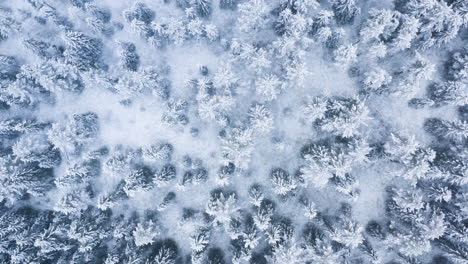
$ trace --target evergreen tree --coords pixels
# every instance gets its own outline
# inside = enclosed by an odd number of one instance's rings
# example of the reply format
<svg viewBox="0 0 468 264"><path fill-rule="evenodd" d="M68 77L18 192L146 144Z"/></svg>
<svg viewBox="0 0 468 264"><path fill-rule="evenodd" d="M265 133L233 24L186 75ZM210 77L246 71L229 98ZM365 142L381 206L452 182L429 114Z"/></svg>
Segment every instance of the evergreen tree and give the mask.
<svg viewBox="0 0 468 264"><path fill-rule="evenodd" d="M438 83L434 84L429 87L428 96L433 101L438 105L450 104L453 105L463 105L468 104L468 94L466 84L462 82L456 82L450 81L445 83Z"/></svg>
<svg viewBox="0 0 468 264"><path fill-rule="evenodd" d="M132 71L137 71L139 67L140 61L138 54L136 52L136 48L134 44L129 42L120 42L118 43L119 47L119 53L121 61L120 62L123 68Z"/></svg>
<svg viewBox="0 0 468 264"><path fill-rule="evenodd" d="M42 58L47 60L51 59L55 59L60 57L62 56L62 52L60 48L47 42L41 40L37 40L33 38L31 38L23 40L23 45L27 48L33 53Z"/></svg>
<svg viewBox="0 0 468 264"><path fill-rule="evenodd" d="M149 167L144 166L134 170L130 173L126 175L125 179L125 185L123 188L124 192L130 197L134 196L137 192L142 191L148 190L153 188L153 182L154 174Z"/></svg>
<svg viewBox="0 0 468 264"><path fill-rule="evenodd" d="M226 191L219 189L217 189L212 191L210 195L210 199L206 207L206 213L212 217L213 217L213 221L214 225L221 225L228 226L229 223L232 217L236 216L238 212L239 208L237 202L236 194L231 192Z"/></svg>
<svg viewBox="0 0 468 264"><path fill-rule="evenodd" d="M87 113L77 114L67 118L63 123L54 123L48 132L48 137L51 143L57 148L66 153L74 154L75 153L79 153L84 146L96 138L98 134L99 127L97 114L88 111Z"/></svg>
<svg viewBox="0 0 468 264"><path fill-rule="evenodd" d="M86 71L98 67L99 61L102 51L102 44L100 40L92 38L80 32L74 31L69 31L64 35L64 40L67 45L64 53L65 59L67 63L76 67L81 70Z"/></svg>
<svg viewBox="0 0 468 264"><path fill-rule="evenodd" d="M44 193L53 187L53 176L54 178L53 170L49 168L40 168L37 163L24 163L11 155L5 154L0 160L0 179L2 186L0 189L0 197L2 201L4 199L12 204L20 199L24 198L27 193L35 196L42 196L46 194Z"/></svg>
<svg viewBox="0 0 468 264"><path fill-rule="evenodd" d="M293 177L286 171L280 168L277 168L272 170L270 177L272 181L274 190L275 193L281 195L285 195L295 189L297 186Z"/></svg>
<svg viewBox="0 0 468 264"><path fill-rule="evenodd" d="M355 0L334 0L332 3L332 8L336 19L339 24L349 24L353 23L355 17L359 14L360 10L357 6Z"/></svg>

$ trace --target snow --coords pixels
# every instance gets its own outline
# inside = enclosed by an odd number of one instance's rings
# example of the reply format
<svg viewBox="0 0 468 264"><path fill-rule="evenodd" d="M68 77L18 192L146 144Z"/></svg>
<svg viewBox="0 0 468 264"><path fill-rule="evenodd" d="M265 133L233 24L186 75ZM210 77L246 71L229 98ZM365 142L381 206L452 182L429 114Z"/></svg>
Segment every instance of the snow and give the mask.
<svg viewBox="0 0 468 264"><path fill-rule="evenodd" d="M401 161L391 160L384 146L391 134L414 137L423 149L441 145L460 153L450 153L461 159L466 158L466 138L457 143L436 138L425 130L424 121L433 117L451 121L460 118L455 105L431 106L415 109L407 105L410 98L427 98L427 87L433 83L447 81L444 71L451 52L462 48L463 36L454 38L444 47L420 50L415 47L377 59L367 54L372 43L360 40L359 32L371 8L394 9L394 1L337 1L356 2L360 9L352 25L340 25L333 21L323 26L338 36L336 47L332 47L309 32L320 9L332 12L332 1L320 1L319 9L285 13L282 21L271 11L287 1L248 0L265 7L264 18L248 15L243 22L239 8L219 9L219 1L213 1L212 16L198 18L196 9L181 10L174 1L159 0L119 1L109 0L89 1L111 12L110 22L104 24L113 29L113 34L105 35L93 30L85 20L93 15L85 9L71 5L71 1L46 1L73 24L72 29L102 42L103 48L101 56L88 72L80 71L85 90L76 93L49 87L55 99L55 104L43 102L29 109L10 101L11 109L0 111L0 122L12 117L33 117L40 121L63 125L72 115L93 112L98 116L98 135L89 140L77 153L67 153L62 148L62 163L54 169L54 177L64 174L71 165L86 161L86 153L106 146L110 153L97 157L102 167L120 146L135 150L137 157L129 170L118 173L102 169L99 176L90 180L90 193L86 205L95 207L100 196L113 191L132 169L145 165L157 172L163 165L170 164L176 167L176 178L163 186L153 186L122 199L112 209L112 216L139 214L141 220L147 211L157 212L154 220L162 230L155 239L171 238L175 240L182 256L192 253L189 237L200 227L209 227L211 235L209 248L220 247L226 255L227 263L232 263L233 253L227 225L216 226L215 221L204 215L213 190L219 189L236 192L239 217L245 227L247 215L255 215L257 209L249 200L249 187L259 183L266 199L273 201L276 207L273 222L287 217L291 222L295 234L285 245L292 248L293 243L307 245L302 233L307 224L314 223L329 234L335 232L325 221L326 216L337 216L364 228L372 220L383 222L391 221L398 227L400 219L390 216L386 210L389 186L424 192L426 207L418 209L421 219L419 225L428 220L429 205L438 204L428 195L431 191L395 175ZM355 177L360 194L354 198L337 191L337 187L329 180L326 185L301 183L299 169L307 163L301 155L301 147L326 140L344 145L355 140L366 140L372 149L367 161L354 164L346 172ZM18 10L29 12L31 16L25 16L21 30L0 41L0 55L14 56L20 67L48 62L21 44L26 37L42 40L66 50L67 46L63 39L65 31L51 16L45 16L44 10L37 10L25 0L11 0L0 4L13 9L13 17L19 18ZM211 40L203 36L193 40L186 31L185 39L179 43L170 37L164 38L161 48L152 44L151 39L134 30L123 14L135 7L135 3L142 3L156 14L153 23L161 23L163 32L176 20L180 29L187 30L185 23L197 18L202 25L215 25L220 37ZM369 119L352 134L340 131L332 123L327 130L315 119L333 120L334 116L347 111L344 98L360 99L369 111ZM394 93L397 78L417 79L405 75L405 69L419 56L434 64L436 71L427 79L412 82L414 94L408 98ZM156 76L170 81L169 98L163 98L146 90L139 91L133 86L142 78L138 74L149 67L170 69ZM41 210L53 210L61 197L71 190L55 187L38 197L28 192L15 206L29 204ZM217 179L222 165L239 162L223 155L226 146L243 151L252 150L250 157L240 162L246 168L237 167L224 185ZM383 92L362 93L364 73L375 69L387 72L393 81L382 87ZM161 142L172 144L173 150L170 160L150 162L138 156L139 150ZM134 43L140 62L137 73L123 68L119 56L119 40ZM163 120L169 103L178 99L187 103L187 124L169 124ZM249 108L260 103L272 119L271 129L257 130L249 119ZM284 193L275 192L270 172L278 167L290 174L296 186ZM207 170L209 179L199 184L181 185L184 173L199 166ZM329 111L323 117L309 116L303 110L303 103L314 98L322 101ZM370 238L371 242L386 261L396 257L398 250L385 245L389 241ZM279 245L268 245L265 232L256 227L260 237L260 245L249 253L263 254L273 259L271 254ZM226 87L217 87L214 75L227 66L236 81ZM304 207L299 200L303 197L314 203L319 214L311 220L304 213ZM343 47L357 48L356 58L347 62L348 57L338 59L333 57ZM211 99L219 103L215 109L205 105L215 118L206 118L199 107ZM184 222L182 212L187 208L198 210L198 218ZM282 22L287 30L298 29L280 36L272 29L275 22ZM157 211L169 191L177 195L165 210ZM307 73L303 76L290 78L289 73L302 63ZM342 245L351 251L344 258L363 256L362 249ZM267 76L275 76L275 87L258 87ZM2 153L18 139L3 139L0 132ZM254 30L249 23L257 19L263 20L265 28ZM428 260L441 250L434 245L430 252L420 257ZM341 212L343 202L352 205L351 216ZM228 138L237 131L252 131L242 138ZM0 99L13 101L7 90L2 87ZM127 247L136 252L144 249L139 241ZM308 25L303 30L292 20L294 16ZM201 164L188 166L183 162L187 156ZM440 169L430 160L430 176ZM440 183L464 191L466 186L453 186L440 179ZM33 16L44 16L47 23L39 24ZM64 57L56 59L65 67L71 67ZM431 184L438 180L427 177L419 182ZM261 93L261 89L278 92L270 96ZM104 242L112 246L117 240L110 238ZM323 164L323 168L339 162L334 160ZM281 46L281 38L294 40ZM202 65L209 70L205 77L201 70ZM145 23L139 25L154 28L156 24ZM85 193L84 187L77 185L76 190ZM336 228L343 223L337 220L332 225ZM406 156L407 163L417 162ZM161 85L160 78L151 85ZM379 34L378 39L391 38ZM0 78L3 69L0 60ZM130 261L124 255L122 262ZM346 175L333 175L339 179ZM372 237L364 231L366 239ZM105 79L97 82L96 76ZM151 37L159 37L153 31ZM401 232L409 232L405 226ZM205 2L197 0L190 4ZM0 262L5 261L0 253Z"/></svg>

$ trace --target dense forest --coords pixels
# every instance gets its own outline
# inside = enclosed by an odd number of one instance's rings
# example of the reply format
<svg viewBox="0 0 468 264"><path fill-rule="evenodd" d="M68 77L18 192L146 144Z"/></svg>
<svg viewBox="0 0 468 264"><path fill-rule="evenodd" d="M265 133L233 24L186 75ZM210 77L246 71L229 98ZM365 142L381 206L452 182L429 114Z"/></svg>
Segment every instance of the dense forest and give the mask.
<svg viewBox="0 0 468 264"><path fill-rule="evenodd" d="M468 264L468 0L4 0L0 2L0 263L15 264L442 264Z"/></svg>

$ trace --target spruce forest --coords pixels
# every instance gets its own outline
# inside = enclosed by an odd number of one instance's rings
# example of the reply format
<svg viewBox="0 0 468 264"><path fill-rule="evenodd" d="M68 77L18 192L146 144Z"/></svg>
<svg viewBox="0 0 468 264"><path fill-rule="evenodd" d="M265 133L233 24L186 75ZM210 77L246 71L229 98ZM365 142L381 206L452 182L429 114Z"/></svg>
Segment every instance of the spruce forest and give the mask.
<svg viewBox="0 0 468 264"><path fill-rule="evenodd" d="M0 0L0 263L10 264L468 264L468 0Z"/></svg>

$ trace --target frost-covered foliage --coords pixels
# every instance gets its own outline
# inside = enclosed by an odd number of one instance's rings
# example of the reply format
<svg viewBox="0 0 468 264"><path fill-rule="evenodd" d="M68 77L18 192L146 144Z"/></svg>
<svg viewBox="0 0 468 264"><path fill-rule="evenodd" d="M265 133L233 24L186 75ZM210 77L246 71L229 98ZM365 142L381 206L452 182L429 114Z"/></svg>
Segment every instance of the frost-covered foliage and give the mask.
<svg viewBox="0 0 468 264"><path fill-rule="evenodd" d="M459 0L204 0L9 0L0 2L0 263L10 264L100 264L319 264L396 263L468 264L468 47L468 1Z"/></svg>

